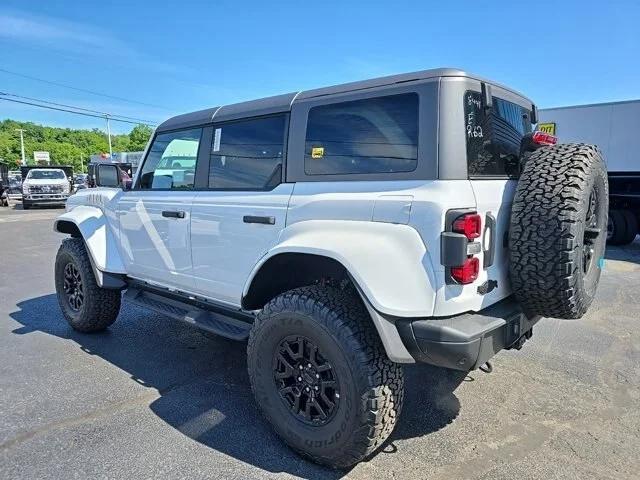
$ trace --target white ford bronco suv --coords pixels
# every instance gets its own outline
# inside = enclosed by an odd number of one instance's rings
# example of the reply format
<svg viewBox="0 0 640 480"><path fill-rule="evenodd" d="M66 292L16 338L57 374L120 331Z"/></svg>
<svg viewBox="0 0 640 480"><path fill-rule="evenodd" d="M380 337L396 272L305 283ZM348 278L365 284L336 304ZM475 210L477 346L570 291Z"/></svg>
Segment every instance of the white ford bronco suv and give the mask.
<svg viewBox="0 0 640 480"><path fill-rule="evenodd" d="M171 118L156 129L132 183L122 186L116 165L99 165L96 175L99 188L82 190L67 200L67 212L56 219L54 229L72 237L62 241L54 268L59 305L71 326L82 333L103 330L114 322L124 299L235 340L248 341L248 371L258 407L286 443L309 459L335 467L347 467L367 457L389 437L399 416L403 400L403 363L420 362L465 371L480 367L501 349L520 348L541 316L578 319L588 310L599 280L606 238L608 189L605 165L596 147L580 144L555 145L555 138L532 129L538 115L532 101L508 88L455 69L436 69L311 90L203 110Z"/></svg>

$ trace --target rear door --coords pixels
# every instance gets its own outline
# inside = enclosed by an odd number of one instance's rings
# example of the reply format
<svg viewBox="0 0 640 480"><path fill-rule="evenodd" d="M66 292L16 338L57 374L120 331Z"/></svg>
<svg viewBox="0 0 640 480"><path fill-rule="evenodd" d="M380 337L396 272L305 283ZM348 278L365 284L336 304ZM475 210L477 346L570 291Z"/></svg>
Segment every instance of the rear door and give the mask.
<svg viewBox="0 0 640 480"><path fill-rule="evenodd" d="M209 167L207 188L195 194L191 214L191 237L195 291L202 296L233 305L240 305L244 284L256 263L277 241L286 221L287 208L294 184L283 183L283 165L288 118L288 114L277 114L214 124L207 141Z"/></svg>
<svg viewBox="0 0 640 480"><path fill-rule="evenodd" d="M203 128L190 128L156 135L132 190L123 192L118 205L122 253L129 276L171 288L187 291L193 291L190 227L191 205L194 195L196 166Z"/></svg>
<svg viewBox="0 0 640 480"><path fill-rule="evenodd" d="M468 175L476 200L477 212L482 216L482 269L487 272L486 278L496 282L491 300L496 301L510 293L508 278L508 259L507 238L511 208L520 168L520 146L522 137L531 131L530 112L531 104L512 93L496 87L492 87L492 106L487 110L482 104L479 84L477 89L467 89L464 94L464 110Z"/></svg>

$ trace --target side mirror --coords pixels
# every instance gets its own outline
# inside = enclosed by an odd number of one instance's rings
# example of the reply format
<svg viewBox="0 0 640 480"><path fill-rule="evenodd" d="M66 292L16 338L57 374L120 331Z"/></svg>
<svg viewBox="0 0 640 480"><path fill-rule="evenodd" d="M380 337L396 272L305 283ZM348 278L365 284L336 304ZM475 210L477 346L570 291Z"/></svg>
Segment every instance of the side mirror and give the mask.
<svg viewBox="0 0 640 480"><path fill-rule="evenodd" d="M121 183L118 169L116 165L105 164L97 165L95 182L97 187L98 186L116 188L120 187Z"/></svg>

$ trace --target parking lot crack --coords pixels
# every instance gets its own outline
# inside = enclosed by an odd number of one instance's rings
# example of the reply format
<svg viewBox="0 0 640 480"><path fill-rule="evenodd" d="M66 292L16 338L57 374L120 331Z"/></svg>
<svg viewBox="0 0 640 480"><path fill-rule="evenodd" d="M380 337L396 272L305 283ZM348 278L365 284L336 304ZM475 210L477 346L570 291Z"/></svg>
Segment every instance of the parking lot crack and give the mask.
<svg viewBox="0 0 640 480"><path fill-rule="evenodd" d="M149 391L142 395L110 404L104 407L90 411L75 417L66 418L59 421L51 422L37 428L21 433L10 439L0 444L0 451L8 449L31 439L37 436L45 434L51 431L80 425L111 414L120 410L130 408L133 406L141 405L150 403L160 396L154 391Z"/></svg>

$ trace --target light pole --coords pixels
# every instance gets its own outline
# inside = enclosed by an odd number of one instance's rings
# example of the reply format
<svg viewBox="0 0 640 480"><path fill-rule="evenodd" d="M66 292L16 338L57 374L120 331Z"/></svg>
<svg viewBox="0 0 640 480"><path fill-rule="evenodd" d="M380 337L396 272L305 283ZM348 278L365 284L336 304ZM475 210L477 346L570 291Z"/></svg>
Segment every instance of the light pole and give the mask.
<svg viewBox="0 0 640 480"><path fill-rule="evenodd" d="M111 137L109 115L105 115L107 126L108 139L109 149L110 159L111 161L113 156L112 153L112 148Z"/></svg>
<svg viewBox="0 0 640 480"><path fill-rule="evenodd" d="M17 129L15 130L20 132L21 148L21 155L22 165L25 166L27 165L25 157L24 140L23 134L24 130L22 129Z"/></svg>

